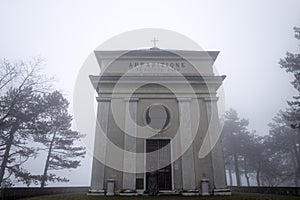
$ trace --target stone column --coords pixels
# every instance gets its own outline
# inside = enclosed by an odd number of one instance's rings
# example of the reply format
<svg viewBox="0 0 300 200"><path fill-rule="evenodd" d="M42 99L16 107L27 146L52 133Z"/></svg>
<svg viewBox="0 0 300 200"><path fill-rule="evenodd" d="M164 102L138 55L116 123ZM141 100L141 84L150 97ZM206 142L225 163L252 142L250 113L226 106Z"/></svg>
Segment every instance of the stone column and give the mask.
<svg viewBox="0 0 300 200"><path fill-rule="evenodd" d="M194 161L193 148L192 142L193 138L192 132L191 115L191 98L177 98L179 106L180 131L180 135L181 151L183 151L184 147L189 146L182 156L182 180L183 190L196 190L195 173Z"/></svg>
<svg viewBox="0 0 300 200"><path fill-rule="evenodd" d="M110 98L97 98L98 104L97 116L96 127L94 142L94 149L93 160L92 171L91 184L91 188L88 192L93 193L100 195L104 195L104 174L105 166L106 146L107 140L106 135L107 137L108 123L108 117L110 106Z"/></svg>
<svg viewBox="0 0 300 200"><path fill-rule="evenodd" d="M219 191L225 192L226 185L226 181L225 170L223 153L220 140L221 136L221 130L218 112L217 103L218 98L216 97L210 97L208 98L204 98L206 105L208 124L209 125L207 134L209 134L209 137L210 145L212 145L211 157L212 163L213 181L214 189L214 193L218 192Z"/></svg>
<svg viewBox="0 0 300 200"><path fill-rule="evenodd" d="M138 98L124 98L125 104L125 127L124 146L124 150L123 171L123 188L124 190L128 190L134 192L136 188L136 174L134 173L129 173L125 171L131 171L135 172L136 170L136 154L135 156L136 148L136 144L137 124L136 126L137 106Z"/></svg>

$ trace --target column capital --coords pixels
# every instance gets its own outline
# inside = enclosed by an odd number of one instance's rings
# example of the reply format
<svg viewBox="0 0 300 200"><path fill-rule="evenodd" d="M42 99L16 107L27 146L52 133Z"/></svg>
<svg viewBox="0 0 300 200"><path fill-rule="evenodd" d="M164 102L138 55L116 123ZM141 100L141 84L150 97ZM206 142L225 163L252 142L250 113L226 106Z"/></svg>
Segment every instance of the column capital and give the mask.
<svg viewBox="0 0 300 200"><path fill-rule="evenodd" d="M110 102L111 100L111 98L107 97L96 97L97 102Z"/></svg>
<svg viewBox="0 0 300 200"><path fill-rule="evenodd" d="M192 100L192 98L190 97L177 97L177 101L180 102L191 102Z"/></svg>
<svg viewBox="0 0 300 200"><path fill-rule="evenodd" d="M205 97L203 98L205 102L217 102L219 98L217 97Z"/></svg>
<svg viewBox="0 0 300 200"><path fill-rule="evenodd" d="M134 102L138 102L139 100L139 98L135 97L126 97L125 96L124 101Z"/></svg>

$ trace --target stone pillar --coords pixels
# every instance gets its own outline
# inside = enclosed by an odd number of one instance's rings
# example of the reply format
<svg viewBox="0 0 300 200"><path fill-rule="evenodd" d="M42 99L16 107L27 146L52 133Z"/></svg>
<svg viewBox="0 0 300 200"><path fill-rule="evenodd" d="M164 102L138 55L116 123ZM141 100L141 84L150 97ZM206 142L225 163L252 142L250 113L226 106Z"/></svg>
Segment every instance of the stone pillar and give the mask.
<svg viewBox="0 0 300 200"><path fill-rule="evenodd" d="M226 189L226 178L224 161L223 152L221 144L221 130L218 112L217 103L218 98L216 97L211 97L203 99L205 100L206 106L208 122L208 126L209 125L207 134L209 134L209 137L210 145L212 145L211 155L212 165L214 192L215 195L219 192L223 194L221 195L226 195L230 191Z"/></svg>
<svg viewBox="0 0 300 200"><path fill-rule="evenodd" d="M201 182L200 186L201 188L201 195L204 196L208 196L209 194L209 180L207 179L202 179Z"/></svg>
<svg viewBox="0 0 300 200"><path fill-rule="evenodd" d="M96 127L94 142L94 146L93 163L92 168L91 187L89 191L89 193L90 193L98 195L104 195L104 174L105 166L106 146L107 138L106 138L108 127L108 115L110 107L110 98L97 98L98 104L97 116Z"/></svg>
<svg viewBox="0 0 300 200"><path fill-rule="evenodd" d="M115 180L113 179L108 179L107 182L107 191L106 195L109 196L114 196L115 194Z"/></svg>
<svg viewBox="0 0 300 200"><path fill-rule="evenodd" d="M125 127L124 146L124 150L123 171L123 190L126 191L131 192L135 192L136 186L136 174L134 173L129 173L125 171L136 171L136 154L135 156L136 148L136 141L137 127L136 122L137 110L137 106L138 98L126 98L124 99L125 103Z"/></svg>
<svg viewBox="0 0 300 200"><path fill-rule="evenodd" d="M196 190L195 171L194 161L193 148L192 142L193 138L192 132L191 115L191 98L177 98L179 106L180 131L180 135L181 151L183 151L183 148L190 144L188 148L183 154L181 160L182 158L182 180L183 190Z"/></svg>

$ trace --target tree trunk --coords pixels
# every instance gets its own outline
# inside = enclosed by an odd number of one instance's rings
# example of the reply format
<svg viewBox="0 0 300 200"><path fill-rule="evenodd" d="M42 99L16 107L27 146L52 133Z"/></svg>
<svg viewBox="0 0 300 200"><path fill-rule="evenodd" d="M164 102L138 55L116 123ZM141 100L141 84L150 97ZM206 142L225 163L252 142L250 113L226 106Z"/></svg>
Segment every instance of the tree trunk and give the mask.
<svg viewBox="0 0 300 200"><path fill-rule="evenodd" d="M256 172L256 176L257 186L261 186L260 181L260 170L257 170Z"/></svg>
<svg viewBox="0 0 300 200"><path fill-rule="evenodd" d="M56 136L55 132L52 137L52 140L51 140L48 152L47 158L45 164L44 170L41 180L41 188L44 188L45 186L46 181L47 179L47 175L49 164L50 159L53 146L53 145L55 138L55 134Z"/></svg>
<svg viewBox="0 0 300 200"><path fill-rule="evenodd" d="M244 157L244 172L247 183L247 186L250 186L250 183L247 169L247 164L246 157Z"/></svg>
<svg viewBox="0 0 300 200"><path fill-rule="evenodd" d="M293 157L293 161L294 173L294 177L293 175L295 187L298 187L297 170L295 157L294 159Z"/></svg>
<svg viewBox="0 0 300 200"><path fill-rule="evenodd" d="M292 153L292 157L294 170L294 181L295 187L298 187L299 185L299 177L298 172L299 174L298 169L299 163L298 163L299 161L297 149L296 143L293 143L293 149L291 153Z"/></svg>
<svg viewBox="0 0 300 200"><path fill-rule="evenodd" d="M228 166L229 180L230 181L229 185L232 186L233 185L232 174L231 163L229 162Z"/></svg>
<svg viewBox="0 0 300 200"><path fill-rule="evenodd" d="M295 173L294 177L294 181L295 187L298 187L299 186L298 181L298 177L296 173Z"/></svg>
<svg viewBox="0 0 300 200"><path fill-rule="evenodd" d="M2 184L5 172L6 167L8 162L10 150L13 143L14 137L14 135L18 128L18 121L14 123L9 133L9 136L7 141L6 142L5 152L4 153L3 158L0 169L0 183Z"/></svg>
<svg viewBox="0 0 300 200"><path fill-rule="evenodd" d="M234 160L235 170L236 178L237 186L241 186L240 174L238 164L238 157L235 153L234 155Z"/></svg>
<svg viewBox="0 0 300 200"><path fill-rule="evenodd" d="M256 178L257 186L261 186L260 179L261 164L261 160L259 158L258 163L258 165L256 171Z"/></svg>

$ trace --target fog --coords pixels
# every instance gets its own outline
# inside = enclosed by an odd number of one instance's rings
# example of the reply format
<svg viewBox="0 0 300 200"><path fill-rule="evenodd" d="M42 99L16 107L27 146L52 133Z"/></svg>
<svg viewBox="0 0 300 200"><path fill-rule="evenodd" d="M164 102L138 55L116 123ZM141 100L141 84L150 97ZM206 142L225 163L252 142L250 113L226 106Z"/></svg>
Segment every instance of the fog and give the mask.
<svg viewBox="0 0 300 200"><path fill-rule="evenodd" d="M68 99L71 103L70 111L72 114L73 91L77 75L81 67L88 56L96 47L108 39L123 32L141 28L159 28L172 30L185 35L195 41L205 50L216 50L221 51L215 63L220 74L227 76L224 85L227 109L232 108L236 109L240 117L249 119L250 123L249 128L256 131L260 135L268 134L268 124L279 110L287 107L286 101L291 99L297 93L290 83L293 77L279 67L279 59L285 56L286 51L294 52L299 51L299 43L295 40L293 26L300 26L300 0L291 0L241 1L237 0L221 1L199 1L195 0L187 1L161 1L155 0L147 2L143 1L101 1L95 0L80 1L76 0L56 1L40 1L36 0L18 1L14 0L9 1L1 0L0 5L0 59L19 60L27 60L38 55L46 60L45 71L50 75L55 75L56 79L55 85ZM69 185L90 185L91 157L89 152L77 170L58 172L70 179ZM25 165L35 173L43 170L36 164L45 158L41 157ZM149 48L152 44L149 37ZM163 49L159 42L158 46Z"/></svg>

